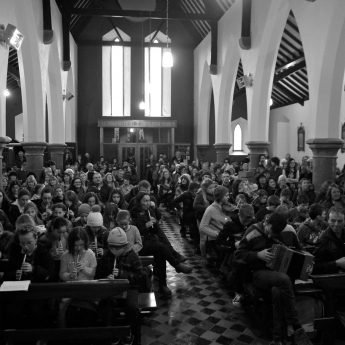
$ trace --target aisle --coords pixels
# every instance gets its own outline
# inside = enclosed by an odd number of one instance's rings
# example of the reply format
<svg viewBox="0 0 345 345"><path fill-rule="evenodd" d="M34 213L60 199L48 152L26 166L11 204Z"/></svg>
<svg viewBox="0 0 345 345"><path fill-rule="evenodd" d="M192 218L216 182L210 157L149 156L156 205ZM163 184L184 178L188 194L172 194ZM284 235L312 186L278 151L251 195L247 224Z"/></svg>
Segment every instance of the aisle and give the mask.
<svg viewBox="0 0 345 345"><path fill-rule="evenodd" d="M142 329L142 345L211 345L225 344L246 345L250 344L263 345L268 343L257 338L246 325L246 320L242 310L232 306L231 299L224 288L222 281L203 264L200 256L193 255L193 249L187 240L182 239L179 233L179 226L171 215L164 213L165 218L162 227L175 249L190 259L186 262L194 267L193 272L188 275L177 273L169 264L168 271L168 285L173 293L172 299L167 301L157 300L158 309L153 316L145 319Z"/></svg>

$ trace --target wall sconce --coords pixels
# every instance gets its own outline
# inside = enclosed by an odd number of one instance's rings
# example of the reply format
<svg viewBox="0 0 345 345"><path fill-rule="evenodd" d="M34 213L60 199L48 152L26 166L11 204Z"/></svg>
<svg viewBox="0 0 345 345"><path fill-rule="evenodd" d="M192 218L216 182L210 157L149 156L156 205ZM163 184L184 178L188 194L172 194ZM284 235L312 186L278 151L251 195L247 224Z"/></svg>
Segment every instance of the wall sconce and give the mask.
<svg viewBox="0 0 345 345"><path fill-rule="evenodd" d="M0 25L0 43L4 44L6 46L10 46L17 50L19 50L24 39L24 35L13 25L12 24L8 24L6 29L4 25Z"/></svg>
<svg viewBox="0 0 345 345"><path fill-rule="evenodd" d="M67 101L71 100L74 96L71 92L67 91L66 93L65 89L62 95L62 99L64 100L68 100Z"/></svg>
<svg viewBox="0 0 345 345"><path fill-rule="evenodd" d="M253 84L253 75L251 74L247 74L249 75L245 75L237 79L237 84L240 90L241 89L245 87L247 88L252 86Z"/></svg>
<svg viewBox="0 0 345 345"><path fill-rule="evenodd" d="M7 89L6 88L3 92L3 94L5 97L9 97L11 94L9 90Z"/></svg>

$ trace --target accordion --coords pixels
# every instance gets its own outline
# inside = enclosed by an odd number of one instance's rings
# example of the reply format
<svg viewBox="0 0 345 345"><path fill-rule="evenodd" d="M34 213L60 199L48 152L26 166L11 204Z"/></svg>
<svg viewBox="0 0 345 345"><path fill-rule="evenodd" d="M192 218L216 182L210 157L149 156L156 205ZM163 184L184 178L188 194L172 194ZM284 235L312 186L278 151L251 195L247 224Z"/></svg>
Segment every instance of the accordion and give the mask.
<svg viewBox="0 0 345 345"><path fill-rule="evenodd" d="M309 275L312 273L314 260L314 256L308 252L289 248L280 244L273 244L271 251L274 257L267 265L267 267L275 271L285 273L294 279L307 280L309 279Z"/></svg>

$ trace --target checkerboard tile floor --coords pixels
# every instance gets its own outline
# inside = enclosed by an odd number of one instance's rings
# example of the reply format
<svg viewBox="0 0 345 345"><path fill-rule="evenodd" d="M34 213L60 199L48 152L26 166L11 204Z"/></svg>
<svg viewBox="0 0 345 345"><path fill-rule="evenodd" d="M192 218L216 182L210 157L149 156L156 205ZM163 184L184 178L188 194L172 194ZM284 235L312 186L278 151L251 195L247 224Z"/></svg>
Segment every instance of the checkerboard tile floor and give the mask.
<svg viewBox="0 0 345 345"><path fill-rule="evenodd" d="M176 273L173 267L168 264L168 285L174 294L169 301L157 299L158 310L152 315L143 320L142 333L142 345L226 345L231 344L246 345L250 344L261 345L267 345L267 341L257 338L248 327L248 322L242 310L232 306L231 299L219 276L206 267L200 256L194 254L194 250L187 240L181 238L178 225L175 218L168 214L164 213L165 218L162 227L175 249L189 259L188 263L194 267L193 273L189 274Z"/></svg>

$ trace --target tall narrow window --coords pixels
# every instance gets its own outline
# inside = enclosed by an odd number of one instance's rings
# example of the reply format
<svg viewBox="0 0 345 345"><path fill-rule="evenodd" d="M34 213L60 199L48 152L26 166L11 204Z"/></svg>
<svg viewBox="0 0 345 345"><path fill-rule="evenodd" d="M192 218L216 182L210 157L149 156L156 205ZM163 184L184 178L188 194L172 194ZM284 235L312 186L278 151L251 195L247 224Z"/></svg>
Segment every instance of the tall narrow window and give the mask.
<svg viewBox="0 0 345 345"><path fill-rule="evenodd" d="M233 144L234 144L233 149L235 151L241 151L242 149L242 130L239 124L238 123L235 127L234 131Z"/></svg>
<svg viewBox="0 0 345 345"><path fill-rule="evenodd" d="M158 32L154 39L152 34L145 38L145 42L150 44L145 49L145 116L158 117L171 117L171 68L162 68L162 58L166 48L164 47L162 43L166 42L166 37L163 33Z"/></svg>
<svg viewBox="0 0 345 345"><path fill-rule="evenodd" d="M131 48L123 46L120 42L127 42L131 40L125 33L118 29L114 29L103 36L103 41L114 42L115 45L105 46L102 47L102 100L103 116L130 116L130 95L131 91L130 86L130 74L131 52Z"/></svg>

